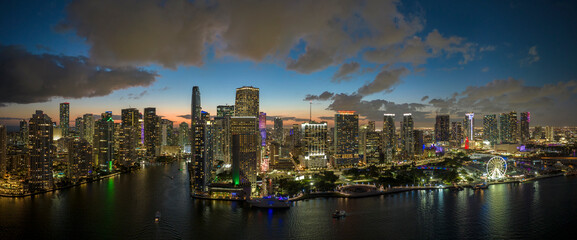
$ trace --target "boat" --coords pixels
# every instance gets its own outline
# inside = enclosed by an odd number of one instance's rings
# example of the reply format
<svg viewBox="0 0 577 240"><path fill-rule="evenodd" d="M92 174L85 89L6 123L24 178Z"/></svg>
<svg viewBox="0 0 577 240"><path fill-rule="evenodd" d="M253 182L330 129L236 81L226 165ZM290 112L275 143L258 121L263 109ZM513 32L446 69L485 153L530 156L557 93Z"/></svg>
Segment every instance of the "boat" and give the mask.
<svg viewBox="0 0 577 240"><path fill-rule="evenodd" d="M489 186L486 182L484 183L478 184L474 186L474 189L488 189L488 185Z"/></svg>
<svg viewBox="0 0 577 240"><path fill-rule="evenodd" d="M246 201L253 207L266 208L290 208L291 205L287 197L266 196L268 197L257 198Z"/></svg>
<svg viewBox="0 0 577 240"><path fill-rule="evenodd" d="M158 223L160 220L161 215L160 211L157 211L155 215L154 221L156 222L154 223Z"/></svg>
<svg viewBox="0 0 577 240"><path fill-rule="evenodd" d="M338 218L345 217L346 215L346 211L344 210L335 210L335 211L332 215L333 218Z"/></svg>

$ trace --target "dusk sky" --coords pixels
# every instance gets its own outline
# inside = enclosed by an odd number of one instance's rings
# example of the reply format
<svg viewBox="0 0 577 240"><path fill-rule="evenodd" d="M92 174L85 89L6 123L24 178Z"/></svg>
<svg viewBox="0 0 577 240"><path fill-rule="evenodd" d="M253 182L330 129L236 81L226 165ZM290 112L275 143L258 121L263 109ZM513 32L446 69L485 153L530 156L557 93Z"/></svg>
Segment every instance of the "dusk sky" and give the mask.
<svg viewBox="0 0 577 240"><path fill-rule="evenodd" d="M190 114L191 90L195 85L200 87L202 108L214 117L217 105L234 104L235 89L242 86L260 87L260 110L270 116L284 117L286 125L309 120L309 101L312 101L313 120L326 120L331 124L336 110L355 110L361 115L361 123L371 120L377 121L377 128L382 128L383 113L395 113L399 122L403 113L413 113L417 127L433 127L435 114L451 114L451 121L463 120L465 112L475 112L477 128L482 125L482 114L531 111L531 125L577 126L577 1L255 1L218 1L81 0L77 1L6 1L0 9L0 124L17 125L19 119L29 119L36 110L43 110L57 123L60 102L70 102L70 120L89 112L98 115L107 110L118 116L123 108L157 107L157 113L177 123L188 120L182 116Z"/></svg>

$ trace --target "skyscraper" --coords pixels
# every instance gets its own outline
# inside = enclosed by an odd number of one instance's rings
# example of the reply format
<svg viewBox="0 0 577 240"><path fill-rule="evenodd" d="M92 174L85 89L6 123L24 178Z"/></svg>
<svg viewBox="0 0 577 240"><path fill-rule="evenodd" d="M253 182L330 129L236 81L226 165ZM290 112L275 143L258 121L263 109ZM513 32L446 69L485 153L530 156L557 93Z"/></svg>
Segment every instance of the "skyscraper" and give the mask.
<svg viewBox="0 0 577 240"><path fill-rule="evenodd" d="M76 139L71 139L67 142L68 146L68 156L67 154L68 162L68 175L71 181L75 183L88 176L91 170L92 162L92 147L88 141L84 139L78 138L74 138Z"/></svg>
<svg viewBox="0 0 577 240"><path fill-rule="evenodd" d="M411 113L407 113L403 114L403 120L401 124L401 145L403 155L406 157L412 158L414 154L414 134L413 132L414 128L414 124L413 120L412 115Z"/></svg>
<svg viewBox="0 0 577 240"><path fill-rule="evenodd" d="M335 150L335 167L352 166L358 164L359 158L359 127L358 120L359 116L353 111L339 111L335 116L334 144Z"/></svg>
<svg viewBox="0 0 577 240"><path fill-rule="evenodd" d="M193 86L192 92L191 109L191 126L195 124L194 123L195 120L199 120L201 117L201 103L199 87L197 86Z"/></svg>
<svg viewBox="0 0 577 240"><path fill-rule="evenodd" d="M6 128L4 125L0 125L0 176L3 176L6 171L7 167L7 133Z"/></svg>
<svg viewBox="0 0 577 240"><path fill-rule="evenodd" d="M42 112L44 111L37 110L36 112L29 121L29 137L30 145L29 143L30 163L30 191L46 190L52 188L53 184L52 173L52 156L51 149L53 138L53 127L51 118Z"/></svg>
<svg viewBox="0 0 577 240"><path fill-rule="evenodd" d="M327 123L320 123L310 122L301 124L301 129L303 138L302 141L305 147L304 154L304 163L305 167L310 168L325 168L327 165L327 158L326 154L327 150Z"/></svg>
<svg viewBox="0 0 577 240"><path fill-rule="evenodd" d="M396 114L384 114L383 131L383 147L384 159L388 162L392 161L396 150L397 144L396 145L397 140L395 131L396 129L394 121L395 115Z"/></svg>
<svg viewBox="0 0 577 240"><path fill-rule="evenodd" d="M97 121L97 131L95 131L95 137L96 143L95 148L97 149L96 156L96 162L102 170L111 171L113 166L114 154L114 121L112 118L112 111L107 111L101 114L101 119Z"/></svg>
<svg viewBox="0 0 577 240"><path fill-rule="evenodd" d="M256 189L256 180L258 153L260 142L258 130L255 126L256 117L252 116L236 116L230 118L230 127L232 142L232 164L233 182L235 185L242 184L250 184L251 188Z"/></svg>
<svg viewBox="0 0 577 240"><path fill-rule="evenodd" d="M119 136L119 150L118 148L119 156L119 161L121 165L127 166L131 165L135 160L137 155L136 150L140 142L141 133L140 118L141 117L138 109L134 108L130 108L126 109L121 109L121 124Z"/></svg>
<svg viewBox="0 0 577 240"><path fill-rule="evenodd" d="M484 141L488 141L491 145L496 145L499 141L499 133L498 129L497 118L495 114L490 114L492 115L485 115L483 119L483 139Z"/></svg>
<svg viewBox="0 0 577 240"><path fill-rule="evenodd" d="M189 124L183 121L183 122L180 123L179 128L179 146L184 150L186 145L190 145L189 133L190 131Z"/></svg>
<svg viewBox="0 0 577 240"><path fill-rule="evenodd" d="M235 112L235 116L253 116L258 119L259 115L259 89L251 86L245 86L236 89Z"/></svg>
<svg viewBox="0 0 577 240"><path fill-rule="evenodd" d="M228 117L234 116L235 105L218 105L217 108L217 117L225 117L230 116Z"/></svg>
<svg viewBox="0 0 577 240"><path fill-rule="evenodd" d="M94 125L95 123L93 114L84 114L83 117L83 129L81 130L83 133L82 135L84 139L86 139L90 144L94 146L94 132L95 128Z"/></svg>
<svg viewBox="0 0 577 240"><path fill-rule="evenodd" d="M29 145L29 132L27 120L23 119L21 120L20 121L20 130L19 132L21 137L21 141L22 141L20 145L24 145L25 146Z"/></svg>
<svg viewBox="0 0 577 240"><path fill-rule="evenodd" d="M275 140L282 144L284 139L284 133L283 124L283 120L279 117L275 117L274 120L274 124Z"/></svg>
<svg viewBox="0 0 577 240"><path fill-rule="evenodd" d="M458 121L456 122L452 122L451 125L451 141L453 142L454 146L458 147L461 146L462 143L464 138L463 137L463 131L462 122Z"/></svg>
<svg viewBox="0 0 577 240"><path fill-rule="evenodd" d="M266 132L266 113L262 112L260 112L259 117L259 128L261 139L261 146L266 146L266 137L267 139Z"/></svg>
<svg viewBox="0 0 577 240"><path fill-rule="evenodd" d="M528 112L521 112L519 128L520 143L525 144L530 138L529 126L530 120L530 113Z"/></svg>
<svg viewBox="0 0 577 240"><path fill-rule="evenodd" d="M159 118L156 114L156 109L152 107L144 108L144 143L146 150L147 156L152 157L158 156L159 150Z"/></svg>
<svg viewBox="0 0 577 240"><path fill-rule="evenodd" d="M450 140L450 116L448 115L437 115L436 117L435 130L435 142L445 142Z"/></svg>
<svg viewBox="0 0 577 240"><path fill-rule="evenodd" d="M513 111L514 112L506 113L502 113L500 114L499 123L499 132L500 136L499 138L501 143L508 144L518 143L518 128L517 113Z"/></svg>
<svg viewBox="0 0 577 240"><path fill-rule="evenodd" d="M464 121L464 127L465 137L468 138L469 141L474 141L474 113L472 112L470 113L466 113L465 116L466 114Z"/></svg>
<svg viewBox="0 0 577 240"><path fill-rule="evenodd" d="M417 155L422 155L424 152L424 139L423 130L413 130L414 148L414 153Z"/></svg>
<svg viewBox="0 0 577 240"><path fill-rule="evenodd" d="M69 133L69 116L70 114L69 103L67 102L63 103L60 103L60 127L62 130L62 137L68 137Z"/></svg>

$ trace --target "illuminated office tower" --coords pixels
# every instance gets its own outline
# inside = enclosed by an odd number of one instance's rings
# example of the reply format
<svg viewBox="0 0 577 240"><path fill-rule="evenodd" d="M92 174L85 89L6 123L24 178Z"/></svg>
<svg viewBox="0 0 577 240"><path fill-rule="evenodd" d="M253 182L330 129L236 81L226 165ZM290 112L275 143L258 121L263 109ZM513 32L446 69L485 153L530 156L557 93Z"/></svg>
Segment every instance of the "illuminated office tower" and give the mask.
<svg viewBox="0 0 577 240"><path fill-rule="evenodd" d="M118 151L119 153L119 159L120 164L127 166L131 165L135 160L137 156L136 149L139 145L141 136L141 131L140 120L141 116L139 110L134 108L121 109L121 125L119 129L120 131L118 135L119 147Z"/></svg>
<svg viewBox="0 0 577 240"><path fill-rule="evenodd" d="M28 124L26 120L22 119L20 122L20 128L19 132L21 137L21 141L20 145L27 146L29 143L29 137Z"/></svg>
<svg viewBox="0 0 577 240"><path fill-rule="evenodd" d="M424 152L424 137L423 130L413 130L414 148L414 154L417 155L422 155Z"/></svg>
<svg viewBox="0 0 577 240"><path fill-rule="evenodd" d="M366 132L365 139L365 151L364 155L365 163L369 163L376 164L380 163L381 159L381 150L383 138L381 135L381 132L374 131L370 131L371 127L369 123L369 131Z"/></svg>
<svg viewBox="0 0 577 240"><path fill-rule="evenodd" d="M304 166L308 168L325 168L327 165L327 158L326 154L327 150L327 123L319 123L312 122L301 124L302 140L304 147Z"/></svg>
<svg viewBox="0 0 577 240"><path fill-rule="evenodd" d="M237 89L236 88L235 112L235 116L253 116L258 119L259 115L259 89L251 86L245 86Z"/></svg>
<svg viewBox="0 0 577 240"><path fill-rule="evenodd" d="M0 177L4 175L6 172L8 159L7 158L7 149L8 151L7 144L7 140L8 142L6 128L4 125L0 125Z"/></svg>
<svg viewBox="0 0 577 240"><path fill-rule="evenodd" d="M260 141L258 129L255 127L256 117L252 116L236 116L230 118L230 129L232 141L231 147L232 149L232 164L233 182L235 185L242 184L249 184L253 190L256 188L256 182L257 164Z"/></svg>
<svg viewBox="0 0 577 240"><path fill-rule="evenodd" d="M403 120L401 123L401 147L402 153L405 157L409 157L409 158L413 157L414 153L414 134L413 132L414 128L414 124L413 120L412 115L411 113L407 113L403 114Z"/></svg>
<svg viewBox="0 0 577 240"><path fill-rule="evenodd" d="M397 139L395 131L396 129L394 121L395 114L384 114L383 131L382 129L383 141L383 145L382 149L384 156L385 161L389 162L392 161L397 147Z"/></svg>
<svg viewBox="0 0 577 240"><path fill-rule="evenodd" d="M497 118L495 114L490 114L492 115L485 115L483 119L483 140L489 142L491 146L492 145L499 143L499 133L498 129Z"/></svg>
<svg viewBox="0 0 577 240"><path fill-rule="evenodd" d="M516 112L511 112L509 113L502 113L500 114L499 123L499 130L500 138L499 136L500 143L506 144L510 144L517 143L518 125L517 120L517 116Z"/></svg>
<svg viewBox="0 0 577 240"><path fill-rule="evenodd" d="M352 166L358 164L359 158L359 124L358 120L359 116L353 111L339 111L335 116L334 144L335 154L335 167Z"/></svg>
<svg viewBox="0 0 577 240"><path fill-rule="evenodd" d="M67 142L68 146L68 153L67 157L68 163L68 175L70 179L73 183L77 183L82 179L88 177L91 171L92 161L92 147L88 141L84 139L80 138L74 138L76 139L71 139Z"/></svg>
<svg viewBox="0 0 577 240"><path fill-rule="evenodd" d="M261 139L261 146L266 146L266 113L262 112L260 112L259 117L259 128Z"/></svg>
<svg viewBox="0 0 577 240"><path fill-rule="evenodd" d="M44 111L37 110L36 112L29 121L29 135L30 173L30 191L46 190L52 188L53 184L52 173L52 156L51 149L53 141L53 127L51 118L42 112Z"/></svg>
<svg viewBox="0 0 577 240"><path fill-rule="evenodd" d="M75 133L74 137L78 137L82 138L82 133L81 129L83 128L83 118L81 117L77 117L75 120L75 126L74 124Z"/></svg>
<svg viewBox="0 0 577 240"><path fill-rule="evenodd" d="M210 140L211 139L207 139L207 124L201 120L196 120L192 130L194 138L193 143L194 148L192 149L193 153L192 185L195 195L201 196L206 194L208 190L208 185L210 177L210 170L211 164L208 160L208 151L207 147Z"/></svg>
<svg viewBox="0 0 577 240"><path fill-rule="evenodd" d="M462 143L464 138L463 135L463 129L462 122L458 121L456 122L451 122L451 141L455 144L453 145L457 147L461 146Z"/></svg>
<svg viewBox="0 0 577 240"><path fill-rule="evenodd" d="M550 126L546 126L545 129L545 137L547 140L548 141L555 141L555 136L554 127Z"/></svg>
<svg viewBox="0 0 577 240"><path fill-rule="evenodd" d="M201 109L202 111L201 105L201 101L199 87L197 86L193 86L192 92L191 109L191 122L192 122L191 126L193 125L194 121L202 119L201 118Z"/></svg>
<svg viewBox="0 0 577 240"><path fill-rule="evenodd" d="M158 156L159 150L159 118L156 114L156 109L152 107L144 108L144 145L146 149L146 155L149 157L154 157Z"/></svg>
<svg viewBox="0 0 577 240"><path fill-rule="evenodd" d="M519 135L519 123L517 113L514 111L513 111L509 113L509 125L511 129L512 137L511 143L518 143L519 141L520 136Z"/></svg>
<svg viewBox="0 0 577 240"><path fill-rule="evenodd" d="M369 121L367 126L368 126L367 128L369 132L374 132L376 128L375 127L375 121Z"/></svg>
<svg viewBox="0 0 577 240"><path fill-rule="evenodd" d="M530 138L529 126L530 120L530 113L528 112L521 112L520 119L519 129L520 143L525 144Z"/></svg>
<svg viewBox="0 0 577 240"><path fill-rule="evenodd" d="M84 114L83 117L83 129L80 131L84 132L82 134L83 138L87 140L90 144L94 146L94 141L95 123L93 114Z"/></svg>
<svg viewBox="0 0 577 240"><path fill-rule="evenodd" d="M173 128L174 123L171 121L167 119L161 119L160 122L160 138L161 146L172 146L176 145L174 142L174 126Z"/></svg>
<svg viewBox="0 0 577 240"><path fill-rule="evenodd" d="M185 149L186 144L187 145L190 145L190 140L189 135L190 129L188 123L184 122L181 122L181 124L179 124L179 130L178 128L179 135L178 133L179 138L178 145L182 148L180 149Z"/></svg>
<svg viewBox="0 0 577 240"><path fill-rule="evenodd" d="M217 117L229 117L234 116L235 105L218 105L217 108Z"/></svg>
<svg viewBox="0 0 577 240"><path fill-rule="evenodd" d="M544 139L545 138L545 134L544 129L540 126L536 126L534 129L533 133L532 138L536 140Z"/></svg>
<svg viewBox="0 0 577 240"><path fill-rule="evenodd" d="M300 130L300 125L298 124L293 124L292 127L291 131L292 133L292 139L291 143L293 147L299 145L302 138L302 133Z"/></svg>
<svg viewBox="0 0 577 240"><path fill-rule="evenodd" d="M223 161L226 164L231 164L231 148L230 125L230 117L215 117L212 122L213 140L213 147L212 145L213 153L213 157L215 162Z"/></svg>
<svg viewBox="0 0 577 240"><path fill-rule="evenodd" d="M470 141L474 141L474 113L472 112L470 113L466 113L465 116L466 114L464 121L464 137L468 139Z"/></svg>
<svg viewBox="0 0 577 240"><path fill-rule="evenodd" d="M283 120L279 117L275 117L274 120L274 130L275 136L274 136L276 141L282 144L284 139L284 133L283 124Z"/></svg>
<svg viewBox="0 0 577 240"><path fill-rule="evenodd" d="M448 115L437 115L436 117L435 130L435 142L446 142L450 140L450 129L449 131L450 125L450 116Z"/></svg>
<svg viewBox="0 0 577 240"><path fill-rule="evenodd" d="M69 133L69 120L70 112L69 103L67 102L63 103L60 103L60 127L62 130L62 137L68 137Z"/></svg>
<svg viewBox="0 0 577 240"><path fill-rule="evenodd" d="M199 118L203 121L210 121L210 113L209 113L205 111L201 111L201 118Z"/></svg>
<svg viewBox="0 0 577 240"><path fill-rule="evenodd" d="M114 127L115 129L114 121L112 118L112 111L107 111L101 114L101 119L98 120L96 124L98 129L95 132L95 139L96 159L95 163L102 169L106 171L111 171L113 166L114 154L115 149L114 148Z"/></svg>

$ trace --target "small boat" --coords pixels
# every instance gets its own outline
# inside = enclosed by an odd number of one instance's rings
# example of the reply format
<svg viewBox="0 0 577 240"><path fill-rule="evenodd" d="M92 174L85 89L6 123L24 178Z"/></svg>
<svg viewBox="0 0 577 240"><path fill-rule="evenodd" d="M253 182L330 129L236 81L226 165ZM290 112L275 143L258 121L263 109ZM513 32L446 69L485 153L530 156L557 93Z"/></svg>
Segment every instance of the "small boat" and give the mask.
<svg viewBox="0 0 577 240"><path fill-rule="evenodd" d="M474 189L488 189L488 186L490 186L486 183L481 183L483 184L478 184L474 186Z"/></svg>
<svg viewBox="0 0 577 240"><path fill-rule="evenodd" d="M338 218L345 217L346 215L346 211L344 210L335 210L335 211L332 215L333 218Z"/></svg>
<svg viewBox="0 0 577 240"><path fill-rule="evenodd" d="M288 199L288 197L281 197L269 196L267 197L251 199L246 201L253 207L268 208L290 208L290 203Z"/></svg>
<svg viewBox="0 0 577 240"><path fill-rule="evenodd" d="M154 221L156 222L154 223L158 223L160 220L161 215L160 211L157 211L155 215Z"/></svg>

